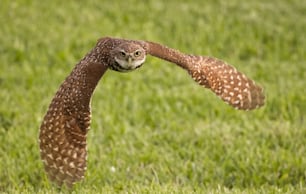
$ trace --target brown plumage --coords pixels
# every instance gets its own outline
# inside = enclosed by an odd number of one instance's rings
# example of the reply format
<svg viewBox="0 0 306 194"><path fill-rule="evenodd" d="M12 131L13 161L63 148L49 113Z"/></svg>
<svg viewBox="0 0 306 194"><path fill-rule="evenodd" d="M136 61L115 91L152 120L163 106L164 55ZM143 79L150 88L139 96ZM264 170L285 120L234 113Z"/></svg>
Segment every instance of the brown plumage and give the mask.
<svg viewBox="0 0 306 194"><path fill-rule="evenodd" d="M86 167L86 135L89 129L91 116L90 107L90 102L92 94L99 80L108 68L116 71L123 72L131 71L141 66L144 62L147 54L172 62L187 70L194 80L206 88L210 89L219 97L230 105L238 109L249 110L262 106L264 103L264 96L262 88L257 85L243 74L239 72L233 67L215 58L200 56L188 55L162 45L153 42L128 40L107 37L99 40L95 47L78 63L71 73L64 81L55 95L44 118L40 128L40 132L39 136L41 157L43 161L48 177L59 186L66 185L70 187L76 182L84 178Z"/></svg>

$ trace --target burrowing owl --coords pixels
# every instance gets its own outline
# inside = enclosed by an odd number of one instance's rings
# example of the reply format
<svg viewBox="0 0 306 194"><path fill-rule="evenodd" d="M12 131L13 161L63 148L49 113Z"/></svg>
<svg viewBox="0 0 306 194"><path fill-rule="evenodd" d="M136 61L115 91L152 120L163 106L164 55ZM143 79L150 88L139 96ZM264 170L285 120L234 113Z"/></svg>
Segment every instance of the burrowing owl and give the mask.
<svg viewBox="0 0 306 194"><path fill-rule="evenodd" d="M64 81L55 95L44 118L40 128L40 132L39 136L41 157L43 161L48 177L59 186L64 184L70 187L76 182L84 178L84 174L86 170L86 135L90 126L90 102L92 94L99 80L108 68L121 72L131 71L141 66L145 61L147 54L163 59L178 65L188 71L192 78L201 85L212 90L218 96L227 103L235 108L245 110L250 110L264 105L264 96L262 88L257 85L243 74L239 72L233 67L222 61L214 58L201 56L188 55L154 42L119 39L106 37L99 40L95 47L78 63L71 73Z"/></svg>

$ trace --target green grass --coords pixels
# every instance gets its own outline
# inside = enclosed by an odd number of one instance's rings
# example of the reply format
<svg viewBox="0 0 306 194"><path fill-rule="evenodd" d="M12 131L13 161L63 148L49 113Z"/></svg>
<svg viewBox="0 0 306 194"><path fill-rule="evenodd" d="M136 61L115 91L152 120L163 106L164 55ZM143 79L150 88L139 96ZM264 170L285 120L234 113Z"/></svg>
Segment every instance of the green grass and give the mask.
<svg viewBox="0 0 306 194"><path fill-rule="evenodd" d="M81 2L75 1L37 1L23 0L16 1L2 0L0 8L0 152L0 193L55 193L59 191L49 183L39 157L38 136L40 123L53 96L60 84L79 60L94 46L97 39L104 36L113 36L134 39L144 39L159 42L187 53L209 55L224 59L255 80L266 89L267 101L263 108L251 112L236 111L221 101L212 93L195 84L186 72L169 63L150 57L142 68L134 72L124 74L108 71L102 79L95 92L92 103L92 125L88 137L89 158L86 178L73 189L76 193L112 193L116 192L145 193L306 193L306 187L306 63L306 1L294 0L251 1L239 0L226 1L218 0L199 1L153 0L144 2L115 0L106 2L95 0Z"/></svg>

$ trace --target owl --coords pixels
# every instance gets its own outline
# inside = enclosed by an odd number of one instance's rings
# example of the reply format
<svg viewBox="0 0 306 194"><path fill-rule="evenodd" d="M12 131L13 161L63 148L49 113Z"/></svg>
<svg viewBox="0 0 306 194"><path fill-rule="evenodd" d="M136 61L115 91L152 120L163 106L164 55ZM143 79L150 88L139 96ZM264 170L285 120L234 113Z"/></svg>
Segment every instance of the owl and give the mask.
<svg viewBox="0 0 306 194"><path fill-rule="evenodd" d="M147 54L173 63L186 70L188 73L197 83L205 88L209 89L224 101L236 109L247 110L251 110L262 106L265 99L263 89L252 80L232 66L221 60L211 57L186 54L179 51L157 43L139 40L130 40L106 37L99 40L96 45L75 67L67 78L63 81L55 95L41 124L39 136L40 153L44 166L46 172L50 180L60 186L65 185L71 188L74 183L83 179L85 174L87 153L86 146L86 136L90 126L91 117L90 104L91 97L96 86L101 78L108 69L120 72L130 72L140 67L144 64Z"/></svg>

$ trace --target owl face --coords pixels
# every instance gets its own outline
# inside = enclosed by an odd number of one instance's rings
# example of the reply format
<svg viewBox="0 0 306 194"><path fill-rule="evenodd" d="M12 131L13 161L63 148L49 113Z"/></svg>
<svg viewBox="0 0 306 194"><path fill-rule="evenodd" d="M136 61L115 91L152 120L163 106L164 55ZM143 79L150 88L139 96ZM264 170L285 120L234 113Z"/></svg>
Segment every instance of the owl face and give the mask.
<svg viewBox="0 0 306 194"><path fill-rule="evenodd" d="M114 61L110 66L111 69L117 71L122 72L126 72L134 70L138 68L145 62L146 54L144 49L139 45L131 43L125 43L127 44L122 44L120 45L111 52Z"/></svg>

